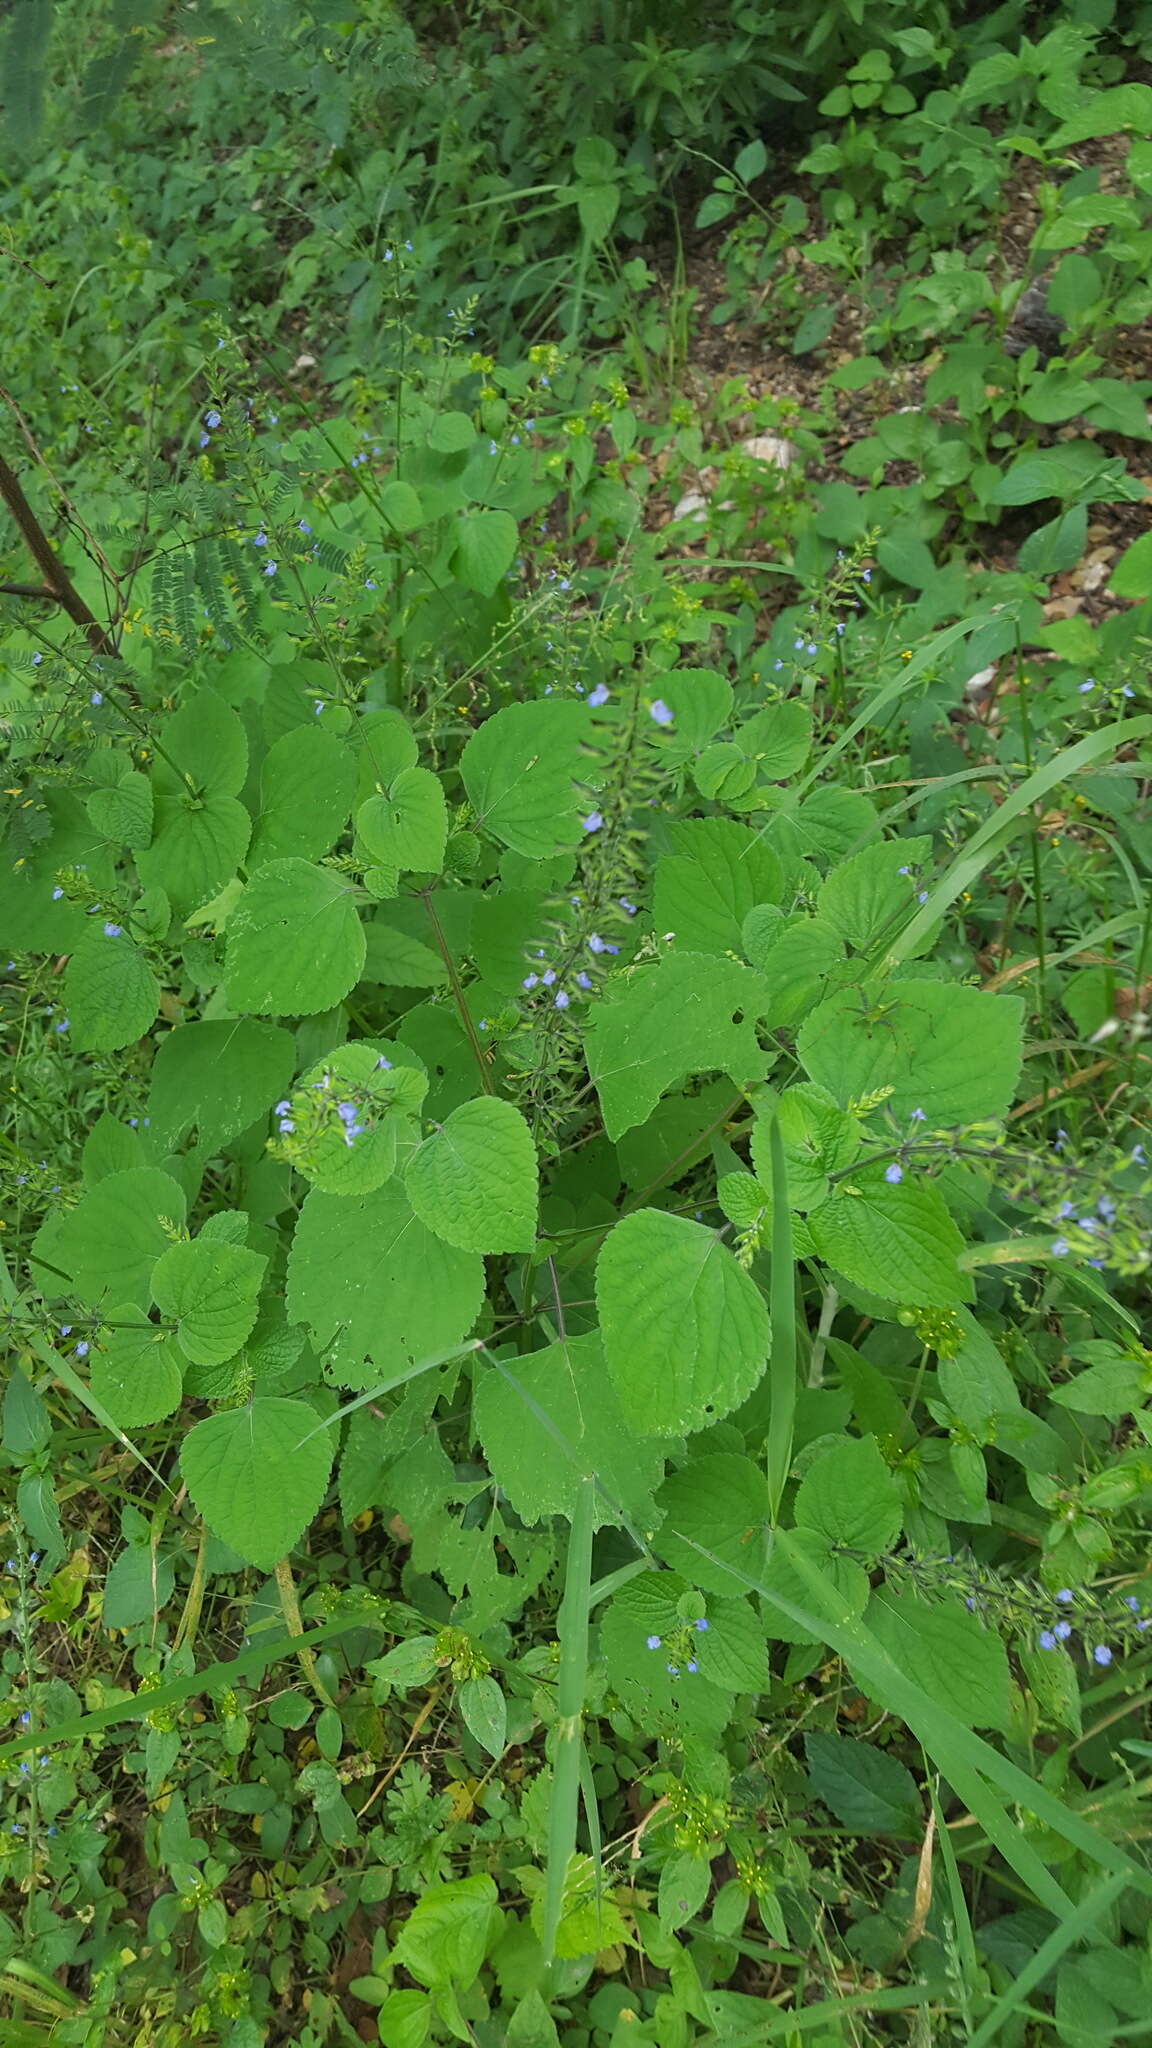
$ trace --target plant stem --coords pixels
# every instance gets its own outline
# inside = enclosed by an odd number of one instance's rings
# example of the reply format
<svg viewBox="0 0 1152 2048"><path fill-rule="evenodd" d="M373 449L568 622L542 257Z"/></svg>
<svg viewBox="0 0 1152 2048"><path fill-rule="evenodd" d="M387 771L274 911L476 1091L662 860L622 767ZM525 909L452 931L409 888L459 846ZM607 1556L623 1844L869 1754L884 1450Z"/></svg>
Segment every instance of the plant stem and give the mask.
<svg viewBox="0 0 1152 2048"><path fill-rule="evenodd" d="M557 1685L558 1718L554 1728L554 1751L545 1900L543 1945L546 1965L552 1964L570 1860L575 1849L582 1741L582 1715L588 1659L589 1602L595 1491L595 1479L587 1474L581 1479L569 1535L565 1589L558 1619L560 1658Z"/></svg>
<svg viewBox="0 0 1152 2048"><path fill-rule="evenodd" d="M281 1608L289 1635L296 1637L305 1634L289 1557L285 1556L278 1563L275 1570ZM311 1648L302 1645L297 1652L298 1659L311 1686L323 1706L331 1706L335 1704L319 1676Z"/></svg>

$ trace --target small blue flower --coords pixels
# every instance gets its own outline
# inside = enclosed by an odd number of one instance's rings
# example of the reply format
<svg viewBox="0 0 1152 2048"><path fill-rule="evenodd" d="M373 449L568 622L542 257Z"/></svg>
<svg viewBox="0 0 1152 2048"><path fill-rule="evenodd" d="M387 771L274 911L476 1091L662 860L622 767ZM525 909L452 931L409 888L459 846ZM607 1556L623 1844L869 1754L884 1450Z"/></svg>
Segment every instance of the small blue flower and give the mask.
<svg viewBox="0 0 1152 2048"><path fill-rule="evenodd" d="M278 1102L274 1107L274 1113L280 1116L289 1112L291 1105L290 1100L286 1098Z"/></svg>
<svg viewBox="0 0 1152 2048"><path fill-rule="evenodd" d="M802 651L805 645L804 637L800 637L794 640L794 651Z"/></svg>
<svg viewBox="0 0 1152 2048"><path fill-rule="evenodd" d="M75 1355L83 1360L89 1353L90 1345L86 1340L81 1340L75 1348Z"/></svg>
<svg viewBox="0 0 1152 2048"><path fill-rule="evenodd" d="M112 922L105 922L103 929L104 935L111 937L123 936L123 928Z"/></svg>
<svg viewBox="0 0 1152 2048"><path fill-rule="evenodd" d="M356 1104L350 1102L342 1102L337 1105L337 1113L341 1121L347 1125L355 1123L357 1114Z"/></svg>
<svg viewBox="0 0 1152 2048"><path fill-rule="evenodd" d="M1098 1665L1107 1666L1112 1662L1113 1651L1106 1645L1097 1645L1093 1651L1093 1659Z"/></svg>
<svg viewBox="0 0 1152 2048"><path fill-rule="evenodd" d="M920 891L917 895L917 900L921 905L928 901L928 891Z"/></svg>
<svg viewBox="0 0 1152 2048"><path fill-rule="evenodd" d="M265 531L262 528L253 539L253 544L258 547L266 547L268 544L268 538Z"/></svg>
<svg viewBox="0 0 1152 2048"><path fill-rule="evenodd" d="M570 999L567 993L561 988L557 993L554 1002L554 1007L559 1010L566 1009L569 1005Z"/></svg>
<svg viewBox="0 0 1152 2048"><path fill-rule="evenodd" d="M687 1672L693 1674L698 1672L699 1667L696 1659L688 1659L686 1666Z"/></svg>
<svg viewBox="0 0 1152 2048"><path fill-rule="evenodd" d="M1066 1620L1060 1620L1055 1626L1053 1633L1061 1641L1065 1640L1072 1634L1072 1625Z"/></svg>
<svg viewBox="0 0 1152 2048"><path fill-rule="evenodd" d="M69 1325L61 1325L59 1332L61 1336L66 1336L70 1334L73 1326Z"/></svg>
<svg viewBox="0 0 1152 2048"><path fill-rule="evenodd" d="M674 1677L679 1676L679 1667L671 1663L666 1666L668 1673Z"/></svg>
<svg viewBox="0 0 1152 2048"><path fill-rule="evenodd" d="M205 417L205 424L210 430L214 430L221 425L221 414L215 410L210 410Z"/></svg>
<svg viewBox="0 0 1152 2048"><path fill-rule="evenodd" d="M654 722L663 727L670 725L674 720L674 712L660 699L656 699L649 708L649 715Z"/></svg>
<svg viewBox="0 0 1152 2048"><path fill-rule="evenodd" d="M810 655L815 655L818 651L817 644L813 642L808 642L807 651Z"/></svg>
<svg viewBox="0 0 1152 2048"><path fill-rule="evenodd" d="M1095 686L1095 678L1089 678L1079 686L1079 694L1085 694L1093 690Z"/></svg>
<svg viewBox="0 0 1152 2048"><path fill-rule="evenodd" d="M624 896L619 899L620 905L630 917L637 914L638 907Z"/></svg>
<svg viewBox="0 0 1152 2048"><path fill-rule="evenodd" d="M577 973L575 978L578 986L583 990L587 991L592 988L593 984L590 976L582 970Z"/></svg>
<svg viewBox="0 0 1152 2048"><path fill-rule="evenodd" d="M926 1114L922 1107L917 1107L912 1110L910 1114L910 1120L916 1122L925 1120Z"/></svg>
<svg viewBox="0 0 1152 2048"><path fill-rule="evenodd" d="M603 816L597 811L593 811L581 820L583 831L588 834L592 834L600 830L603 825Z"/></svg>
<svg viewBox="0 0 1152 2048"><path fill-rule="evenodd" d="M58 885L52 889L52 901L60 900L64 895L64 891L62 887Z"/></svg>
<svg viewBox="0 0 1152 2048"><path fill-rule="evenodd" d="M198 446L201 451L205 449L210 443L210 437L208 433L202 432L199 437Z"/></svg>
<svg viewBox="0 0 1152 2048"><path fill-rule="evenodd" d="M1040 1649L1051 1650L1056 1647L1057 1639L1053 1632L1046 1630L1040 1632L1038 1640Z"/></svg>
<svg viewBox="0 0 1152 2048"><path fill-rule="evenodd" d="M1130 1156L1133 1162L1142 1165L1146 1165L1147 1161L1143 1145L1138 1142L1133 1148Z"/></svg>
<svg viewBox="0 0 1152 2048"><path fill-rule="evenodd" d="M903 1178L903 1172L901 1167L898 1163L894 1162L886 1168L884 1178L889 1184L899 1184Z"/></svg>
<svg viewBox="0 0 1152 2048"><path fill-rule="evenodd" d="M542 974L541 978L542 984L546 987L551 987L555 982L557 978L555 970L549 969Z"/></svg>
<svg viewBox="0 0 1152 2048"><path fill-rule="evenodd" d="M872 574L871 570L866 569L862 573L862 580L866 583L871 583Z"/></svg>
<svg viewBox="0 0 1152 2048"><path fill-rule="evenodd" d="M707 1619L703 1618L698 1618L694 1623L694 1628L699 1632L706 1632L709 1628L709 1623Z"/></svg>
<svg viewBox="0 0 1152 2048"><path fill-rule="evenodd" d="M55 1027L55 1031L59 1034L66 1033L70 1027L70 1020L64 1019L58 1022Z"/></svg>
<svg viewBox="0 0 1152 2048"><path fill-rule="evenodd" d="M263 571L266 577L273 577L277 572L277 564L273 561L269 561L266 565Z"/></svg>
<svg viewBox="0 0 1152 2048"><path fill-rule="evenodd" d="M303 533L311 535L313 530L307 522L301 520L298 524L298 530Z"/></svg>
<svg viewBox="0 0 1152 2048"><path fill-rule="evenodd" d="M23 1727L29 1726L31 1718L29 1711L23 1711L19 1717L19 1725Z"/></svg>
<svg viewBox="0 0 1152 2048"><path fill-rule="evenodd" d="M103 703L103 697L101 691L97 690L91 693L90 698L90 704L94 707L99 708Z"/></svg>
<svg viewBox="0 0 1152 2048"><path fill-rule="evenodd" d="M295 1130L295 1125L293 1121L289 1119L282 1119L279 1125L279 1131L281 1135L285 1135L292 1134Z"/></svg>
<svg viewBox="0 0 1152 2048"><path fill-rule="evenodd" d="M1051 1251L1053 1255L1061 1257L1067 1256L1070 1250L1069 1241L1062 1236L1052 1240Z"/></svg>
<svg viewBox="0 0 1152 2048"><path fill-rule="evenodd" d="M656 1649L660 1647L662 1639L658 1635L652 1634L647 1637L646 1642L646 1646L650 1649Z"/></svg>
<svg viewBox="0 0 1152 2048"><path fill-rule="evenodd" d="M1139 1613L1141 1610L1141 1604L1140 1599L1136 1596L1127 1596L1124 1603L1129 1610L1134 1613Z"/></svg>
<svg viewBox="0 0 1152 2048"><path fill-rule="evenodd" d="M320 715L323 711L324 705L322 700L316 700L314 706L314 715Z"/></svg>
<svg viewBox="0 0 1152 2048"><path fill-rule="evenodd" d="M591 707L598 708L609 700L611 694L605 684L599 683L588 693L587 702Z"/></svg>
<svg viewBox="0 0 1152 2048"><path fill-rule="evenodd" d="M376 1062L376 1069L392 1070L392 1064L385 1056L381 1055Z"/></svg>
<svg viewBox="0 0 1152 2048"><path fill-rule="evenodd" d="M530 991L538 985L539 977L536 973L531 973L523 979L522 986L526 991Z"/></svg>
<svg viewBox="0 0 1152 2048"><path fill-rule="evenodd" d="M608 950L605 942L597 932L591 932L587 941L590 952L597 955Z"/></svg>
<svg viewBox="0 0 1152 2048"><path fill-rule="evenodd" d="M1069 1604L1073 1602L1075 1598L1074 1590L1067 1588L1062 1588L1057 1591L1055 1595L1055 1599L1062 1604Z"/></svg>

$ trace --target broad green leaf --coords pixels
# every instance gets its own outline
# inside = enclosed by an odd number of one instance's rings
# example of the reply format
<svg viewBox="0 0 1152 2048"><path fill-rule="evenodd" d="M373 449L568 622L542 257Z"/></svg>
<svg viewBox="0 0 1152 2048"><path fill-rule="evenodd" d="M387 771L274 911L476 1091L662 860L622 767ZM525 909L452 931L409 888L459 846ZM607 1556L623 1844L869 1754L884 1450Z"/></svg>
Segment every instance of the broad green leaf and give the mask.
<svg viewBox="0 0 1152 2048"><path fill-rule="evenodd" d="M152 1297L164 1316L175 1318L177 1340L186 1357L197 1364L212 1365L231 1359L241 1347L256 1322L259 1293L267 1261L262 1255L240 1246L201 1240L173 1245L154 1266L151 1278Z"/></svg>
<svg viewBox="0 0 1152 2048"><path fill-rule="evenodd" d="M807 1218L816 1254L852 1282L884 1298L913 1306L951 1306L971 1298L972 1283L956 1264L965 1244L936 1187L929 1183L887 1183L882 1168L872 1166L853 1175L850 1185L844 1184Z"/></svg>
<svg viewBox="0 0 1152 2048"><path fill-rule="evenodd" d="M660 934L674 933L676 951L724 954L739 952L744 921L755 904L778 899L783 883L778 857L750 829L724 818L681 821L670 828L668 836L672 851L656 862L653 917Z"/></svg>
<svg viewBox="0 0 1152 2048"><path fill-rule="evenodd" d="M667 1478L656 1499L662 1517L658 1552L665 1563L704 1590L731 1593L731 1574L702 1556L694 1546L703 1544L717 1559L748 1569L750 1557L758 1570L763 1560L763 1537L770 1518L771 1504L767 1482L762 1470L748 1458L726 1452L699 1456Z"/></svg>
<svg viewBox="0 0 1152 2048"><path fill-rule="evenodd" d="M400 1141L409 1147L419 1142L419 1112L428 1087L426 1073L413 1066L378 1064L383 1057L379 1041L358 1040L338 1047L300 1077L288 1100L287 1120L292 1123L289 1155L292 1166L326 1194L363 1195L382 1185L395 1172ZM340 1106L351 1101L356 1113L351 1122L339 1114Z"/></svg>
<svg viewBox="0 0 1152 2048"><path fill-rule="evenodd" d="M489 597L493 595L513 562L519 539L517 522L508 511L494 509L470 509L459 520L456 548L452 560L452 572L465 588Z"/></svg>
<svg viewBox="0 0 1152 2048"><path fill-rule="evenodd" d="M651 1527L651 1495L660 1482L664 1466L662 1446L628 1427L616 1390L606 1368L599 1332L566 1338L542 1351L476 1369L474 1420L490 1471L517 1514L528 1524L556 1514L572 1519L581 1476L591 1471L603 1483L593 1502L596 1525L615 1523L617 1501L626 1515Z"/></svg>
<svg viewBox="0 0 1152 2048"><path fill-rule="evenodd" d="M887 1085L894 1089L886 1108L905 1126L915 1109L923 1109L928 1125L952 1125L1004 1116L1012 1101L1021 1066L1024 1004L1017 998L985 993L952 983L921 980L888 983L874 993L848 988L837 991L803 1021L796 1046L806 1071L845 1106Z"/></svg>
<svg viewBox="0 0 1152 2048"><path fill-rule="evenodd" d="M401 479L393 478L381 487L378 502L380 511L390 528L395 532L406 533L417 530L425 521L425 513L418 494L410 484Z"/></svg>
<svg viewBox="0 0 1152 2048"><path fill-rule="evenodd" d="M800 1554L817 1565L834 1587L842 1614L862 1615L868 1603L871 1589L867 1572L858 1562L831 1548L827 1539L818 1531L802 1528L788 1533ZM779 1543L774 1545L766 1567L759 1567L755 1573L747 1562L742 1568L749 1577L757 1577L763 1588L800 1609L808 1604L804 1599L805 1581ZM790 1644L811 1645L823 1639L769 1604L765 1613L765 1625L770 1636Z"/></svg>
<svg viewBox="0 0 1152 2048"><path fill-rule="evenodd" d="M174 1338L144 1319L142 1310L130 1302L122 1302L107 1309L108 1321L92 1348L89 1360L91 1390L115 1422L125 1429L144 1427L163 1419L178 1408L182 1399L184 1360Z"/></svg>
<svg viewBox="0 0 1152 2048"><path fill-rule="evenodd" d="M812 1530L828 1543L873 1558L892 1548L901 1533L903 1517L899 1489L873 1437L845 1440L822 1454L808 1470L798 1489L795 1505L796 1528Z"/></svg>
<svg viewBox="0 0 1152 2048"><path fill-rule="evenodd" d="M213 1533L249 1563L269 1572L285 1557L317 1513L326 1494L334 1447L332 1432L318 1429L316 1410L306 1401L258 1396L240 1408L219 1412L196 1424L182 1442L180 1468L195 1507Z"/></svg>
<svg viewBox="0 0 1152 2048"><path fill-rule="evenodd" d="M931 857L931 838L874 843L835 868L820 887L816 909L821 927L831 931L857 953L869 949L883 933L890 931L913 906L916 896L915 869Z"/></svg>
<svg viewBox="0 0 1152 2048"><path fill-rule="evenodd" d="M502 889L499 893L479 894L472 910L470 952L483 981L501 994L517 993L532 964L528 956L544 946L548 933L548 899L544 891Z"/></svg>
<svg viewBox="0 0 1152 2048"><path fill-rule="evenodd" d="M261 767L261 807L247 861L249 871L273 859L295 856L314 861L328 853L342 834L350 813L356 781L356 762L347 744L331 733L300 726L284 734L270 749Z"/></svg>
<svg viewBox="0 0 1152 2048"><path fill-rule="evenodd" d="M402 1967L419 1982L433 1988L471 1987L478 1976L496 1920L499 1896L493 1877L483 1874L427 1886L406 1918L389 1960Z"/></svg>
<svg viewBox="0 0 1152 2048"><path fill-rule="evenodd" d="M744 756L755 763L761 782L784 782L800 772L808 758L812 739L812 712L807 706L794 699L787 699L763 709L735 731L734 738Z"/></svg>
<svg viewBox="0 0 1152 2048"><path fill-rule="evenodd" d="M44 1401L20 1367L9 1365L9 1376L3 1403L3 1449L15 1458L24 1458L41 1449L50 1441L52 1434L52 1418Z"/></svg>
<svg viewBox="0 0 1152 2048"><path fill-rule="evenodd" d="M96 789L87 799L86 806L89 818L101 834L136 851L146 848L151 840L153 820L153 792L151 782L142 772L130 769L115 786Z"/></svg>
<svg viewBox="0 0 1152 2048"><path fill-rule="evenodd" d="M288 1260L287 1311L289 1322L306 1324L329 1378L348 1387L363 1388L402 1374L418 1362L452 1350L470 1331L484 1299L483 1258L448 1245L417 1218L402 1187L394 1178L367 1195L345 1197L309 1192L297 1223Z"/></svg>
<svg viewBox="0 0 1152 2048"><path fill-rule="evenodd" d="M505 845L533 860L543 860L581 843L580 811L589 807L577 786L577 778L587 775L591 763L584 750L592 725L585 706L553 699L506 705L471 736L460 760L460 774L479 823Z"/></svg>
<svg viewBox="0 0 1152 2048"><path fill-rule="evenodd" d="M730 722L733 702L732 685L716 671L700 668L681 668L656 674L647 681L645 699L665 703L673 713L673 725L661 730L662 753L673 763L687 762Z"/></svg>
<svg viewBox="0 0 1152 2048"><path fill-rule="evenodd" d="M104 1582L101 1619L105 1628L111 1630L132 1628L157 1616L171 1596L175 1579L174 1564L170 1555L153 1552L151 1544L127 1544L121 1549L108 1571Z"/></svg>
<svg viewBox="0 0 1152 2048"><path fill-rule="evenodd" d="M673 1571L646 1571L623 1586L613 1597L600 1624L600 1646L611 1687L637 1721L652 1733L691 1730L692 1734L717 1741L731 1716L732 1690L762 1691L754 1673L748 1673L749 1682L742 1687L714 1684L706 1674L714 1602L708 1600L710 1629L701 1635L684 1623L678 1608L681 1598L693 1590L689 1583ZM733 1633L741 1666L746 1654L746 1628L742 1625ZM751 1618L746 1602L725 1601L724 1610L740 1608ZM700 1666L696 1673L686 1671L689 1656ZM761 1632L760 1653L766 1663Z"/></svg>
<svg viewBox="0 0 1152 2048"><path fill-rule="evenodd" d="M386 910L374 914L364 925L365 957L360 979L387 987L433 988L447 982L448 970L439 952L393 923ZM429 939L433 933L429 924Z"/></svg>
<svg viewBox="0 0 1152 2048"><path fill-rule="evenodd" d="M661 1928L666 1932L672 1932L683 1926L699 1912L708 1897L712 1880L711 1864L707 1858L680 1851L670 1856L660 1874L657 1907Z"/></svg>
<svg viewBox="0 0 1152 2048"><path fill-rule="evenodd" d="M520 1111L502 1098L484 1097L459 1106L424 1142L408 1164L405 1186L413 1208L424 1224L449 1243L466 1251L492 1253L530 1251L535 1241L538 1200L538 1163L530 1128Z"/></svg>
<svg viewBox="0 0 1152 2048"><path fill-rule="evenodd" d="M861 1144L859 1121L840 1109L827 1090L814 1084L800 1084L783 1092L777 1112L784 1149L789 1206L802 1214L820 1205L830 1193L828 1176L849 1166L859 1154ZM753 1127L751 1146L752 1162L759 1181L766 1188L771 1185L772 1174L770 1157L771 1117L758 1117Z"/></svg>
<svg viewBox="0 0 1152 2048"><path fill-rule="evenodd" d="M842 861L879 832L879 822L872 802L860 792L827 782L805 797L790 789L780 794L779 806L772 811L767 826L768 842L784 856L813 857L829 863Z"/></svg>
<svg viewBox="0 0 1152 2048"><path fill-rule="evenodd" d="M126 936L108 936L96 924L70 957L64 979L64 998L71 1026L71 1042L76 1052L109 1052L135 1044L155 1021L159 1009L160 987L146 959Z"/></svg>
<svg viewBox="0 0 1152 2048"><path fill-rule="evenodd" d="M186 913L216 897L236 872L246 853L252 831L249 813L235 797L212 794L201 800L185 796L156 795L155 828L150 845L137 851L135 858L140 879L148 886L164 889L177 913Z"/></svg>
<svg viewBox="0 0 1152 2048"><path fill-rule="evenodd" d="M268 862L249 882L228 924L225 971L228 1000L233 1009L261 1014L311 1015L339 1004L360 979L365 957L365 940L350 884L341 876L296 858Z"/></svg>
<svg viewBox="0 0 1152 2048"><path fill-rule="evenodd" d="M507 1705L498 1683L491 1675L482 1675L464 1681L459 1688L457 1698L463 1720L470 1733L488 1754L498 1759L505 1749L507 1726Z"/></svg>
<svg viewBox="0 0 1152 2048"><path fill-rule="evenodd" d="M448 830L447 806L440 780L430 769L414 766L400 771L392 780L386 794L373 795L357 810L356 829L373 859L398 871L440 872Z"/></svg>
<svg viewBox="0 0 1152 2048"><path fill-rule="evenodd" d="M256 1122L287 1092L296 1058L293 1035L279 1025L246 1018L199 1021L177 1027L160 1038L151 1070L149 1108L154 1141L174 1147L194 1125L199 1146L211 1157Z"/></svg>
<svg viewBox="0 0 1152 2048"><path fill-rule="evenodd" d="M1108 586L1112 594L1119 598L1139 602L1152 595L1152 533L1145 533L1132 542L1121 555L1112 570Z"/></svg>
<svg viewBox="0 0 1152 2048"><path fill-rule="evenodd" d="M970 1727L990 1727L1007 1733L1011 1724L1010 1671L1002 1640L956 1600L947 1605L932 1605L913 1596L886 1589L872 1597L865 1623L901 1671L913 1675L924 1691Z"/></svg>
<svg viewBox="0 0 1152 2048"><path fill-rule="evenodd" d="M645 1122L661 1097L694 1073L723 1071L739 1086L762 1077L771 1058L758 1043L754 1022L767 1006L763 981L747 967L705 954L672 952L655 965L609 980L584 1032L589 1071L598 1091L607 1135L614 1140L634 1126Z"/></svg>
<svg viewBox="0 0 1152 2048"><path fill-rule="evenodd" d="M419 751L415 735L402 713L394 707L386 706L368 713L354 727L354 739L358 749L358 778L356 794L356 808L371 795L378 786L387 787L400 772L417 764Z"/></svg>
<svg viewBox="0 0 1152 2048"><path fill-rule="evenodd" d="M147 1167L109 1174L69 1211L50 1217L37 1233L30 1256L36 1283L50 1300L59 1297L67 1283L37 1264L37 1255L70 1274L76 1293L86 1301L123 1300L147 1306L151 1271L185 1218L186 1198L181 1184L159 1169Z"/></svg>
<svg viewBox="0 0 1152 2048"><path fill-rule="evenodd" d="M1087 440L1076 440L1018 456L987 494L990 503L1011 506L1025 505L1051 498L1063 499L1110 500L1114 493L1116 476L1123 468L1123 463L1109 462L1097 444Z"/></svg>
<svg viewBox="0 0 1152 2048"><path fill-rule="evenodd" d="M156 731L159 742L153 767L154 787L166 795L186 792L190 781L195 794L235 798L243 791L248 771L248 739L243 723L236 711L214 689L196 689L173 715L161 721Z"/></svg>
<svg viewBox="0 0 1152 2048"><path fill-rule="evenodd" d="M846 1737L813 1731L805 1735L805 1753L813 1789L844 1827L860 1833L889 1833L908 1838L918 1838L924 1824L921 1803L912 1775L896 1758L869 1743Z"/></svg>
<svg viewBox="0 0 1152 2048"><path fill-rule="evenodd" d="M596 1289L606 1361L630 1427L647 1435L675 1436L703 1427L739 1406L761 1378L771 1345L766 1307L756 1286L715 1233L688 1220L655 1210L642 1210L617 1222L606 1238L597 1262Z"/></svg>
<svg viewBox="0 0 1152 2048"><path fill-rule="evenodd" d="M750 913L742 933L742 947L751 964L760 974L768 993L765 1020L773 1029L790 1028L826 997L830 989L851 973L840 938L813 919L805 916L767 921L763 907Z"/></svg>

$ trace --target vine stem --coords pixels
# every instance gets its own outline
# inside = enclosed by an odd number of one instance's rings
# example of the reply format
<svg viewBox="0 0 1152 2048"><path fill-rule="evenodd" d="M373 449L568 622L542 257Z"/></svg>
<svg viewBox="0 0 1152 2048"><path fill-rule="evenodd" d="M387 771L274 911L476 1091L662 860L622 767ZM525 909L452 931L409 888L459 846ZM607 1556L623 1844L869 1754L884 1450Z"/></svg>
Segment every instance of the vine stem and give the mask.
<svg viewBox="0 0 1152 2048"><path fill-rule="evenodd" d="M43 575L45 588L40 594L58 604L84 632L94 652L119 660L120 656L112 631L101 624L80 596L55 552L25 495L19 479L4 457L0 454L0 491L29 551Z"/></svg>

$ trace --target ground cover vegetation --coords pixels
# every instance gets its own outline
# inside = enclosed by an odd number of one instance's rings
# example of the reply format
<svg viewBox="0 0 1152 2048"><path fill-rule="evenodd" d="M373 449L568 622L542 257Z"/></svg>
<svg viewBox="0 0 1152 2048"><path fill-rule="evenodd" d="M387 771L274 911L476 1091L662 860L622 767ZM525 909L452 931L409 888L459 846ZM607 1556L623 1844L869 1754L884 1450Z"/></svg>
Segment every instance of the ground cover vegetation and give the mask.
<svg viewBox="0 0 1152 2048"><path fill-rule="evenodd" d="M174 5L18 0L2 24L0 579L3 1414L0 1444L0 2035L6 2048L475 2043L480 2048L865 2048L865 2044L1097 2048L1150 2033L1150 1220L1152 441L1152 9L1140 6L670 5Z"/></svg>

